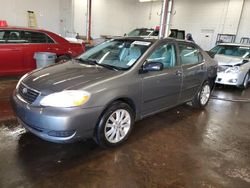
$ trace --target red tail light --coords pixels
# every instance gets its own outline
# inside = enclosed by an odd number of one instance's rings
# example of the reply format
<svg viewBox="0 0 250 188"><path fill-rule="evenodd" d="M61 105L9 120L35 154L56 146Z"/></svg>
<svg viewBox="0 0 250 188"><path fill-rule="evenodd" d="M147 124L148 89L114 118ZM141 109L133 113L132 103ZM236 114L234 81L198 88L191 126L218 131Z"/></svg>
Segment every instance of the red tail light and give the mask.
<svg viewBox="0 0 250 188"><path fill-rule="evenodd" d="M0 20L0 27L7 27L8 25L6 20Z"/></svg>

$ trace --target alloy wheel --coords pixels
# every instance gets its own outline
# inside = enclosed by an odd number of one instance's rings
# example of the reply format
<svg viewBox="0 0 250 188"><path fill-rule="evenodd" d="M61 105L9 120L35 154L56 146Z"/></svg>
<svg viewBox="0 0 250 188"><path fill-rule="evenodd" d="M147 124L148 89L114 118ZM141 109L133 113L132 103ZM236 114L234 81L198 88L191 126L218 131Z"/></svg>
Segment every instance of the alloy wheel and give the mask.
<svg viewBox="0 0 250 188"><path fill-rule="evenodd" d="M121 141L125 138L129 131L131 127L131 116L129 112L127 110L123 109L118 109L109 116L106 122L104 130L104 135L108 142L113 143L117 143Z"/></svg>
<svg viewBox="0 0 250 188"><path fill-rule="evenodd" d="M205 105L208 101L210 97L211 91L210 86L206 84L202 89L200 96L200 103L203 105Z"/></svg>

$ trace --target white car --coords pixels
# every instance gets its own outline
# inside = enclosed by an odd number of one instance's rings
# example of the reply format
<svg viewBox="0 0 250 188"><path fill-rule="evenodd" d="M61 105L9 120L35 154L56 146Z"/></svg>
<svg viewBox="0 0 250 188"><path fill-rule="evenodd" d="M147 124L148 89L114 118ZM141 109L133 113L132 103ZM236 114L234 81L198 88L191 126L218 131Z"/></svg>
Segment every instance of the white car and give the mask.
<svg viewBox="0 0 250 188"><path fill-rule="evenodd" d="M216 81L216 83L220 84L229 85L233 85L243 89L246 89L248 85L249 80L250 66L250 45L245 44L225 43L221 43L216 46L211 50L209 51L215 54L214 58L218 63L218 71Z"/></svg>

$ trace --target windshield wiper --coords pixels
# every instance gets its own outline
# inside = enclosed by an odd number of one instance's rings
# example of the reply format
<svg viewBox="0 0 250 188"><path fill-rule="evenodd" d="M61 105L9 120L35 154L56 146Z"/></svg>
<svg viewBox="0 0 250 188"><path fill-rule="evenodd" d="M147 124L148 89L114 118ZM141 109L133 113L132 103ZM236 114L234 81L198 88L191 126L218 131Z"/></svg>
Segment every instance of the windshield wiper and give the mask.
<svg viewBox="0 0 250 188"><path fill-rule="evenodd" d="M94 59L89 59L91 58L87 59L78 58L78 59L75 60L79 60L81 62L88 64L100 66L104 67L108 69L115 70L123 70L123 68L116 67L111 65L106 64L102 64L98 63L98 61Z"/></svg>
<svg viewBox="0 0 250 188"><path fill-rule="evenodd" d="M88 59L77 58L76 60L77 60L83 63L93 65L99 65L96 60Z"/></svg>

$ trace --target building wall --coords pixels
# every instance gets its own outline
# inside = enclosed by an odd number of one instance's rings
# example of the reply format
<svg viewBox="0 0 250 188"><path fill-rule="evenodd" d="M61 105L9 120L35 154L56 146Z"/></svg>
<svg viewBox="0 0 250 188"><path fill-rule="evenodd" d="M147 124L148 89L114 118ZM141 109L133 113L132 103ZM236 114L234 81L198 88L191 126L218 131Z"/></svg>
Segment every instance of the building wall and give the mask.
<svg viewBox="0 0 250 188"><path fill-rule="evenodd" d="M249 28L244 25L250 25L248 21L249 15L248 9L250 8L250 0L238 0L174 0L173 11L170 28L182 29L186 31L186 33L192 33L194 40L202 47L207 50L213 47L216 41L217 35L218 33L229 34L239 34L238 41L239 41L241 37L240 35L247 35ZM92 37L97 38L101 35L122 35L127 32L128 32L134 28L146 27L153 28L158 25L160 25L160 21L162 1L157 1L140 3L139 0L93 0L92 15ZM86 1L78 0L74 0L75 3L74 8L74 32L86 35L86 16L87 6Z"/></svg>
<svg viewBox="0 0 250 188"><path fill-rule="evenodd" d="M246 34L249 30L249 26L247 27L244 25L250 25L248 19L250 15L249 11L250 5L250 0L245 0L243 12L242 11L243 4L244 0L174 0L174 4L172 18L170 27L174 29L181 29L186 31L186 33L192 33L194 40L202 47L207 50L213 47L216 41L217 33L230 34L237 34L242 35ZM159 2L153 2L153 7L152 11L151 20L145 19L144 22L140 19L139 22L143 23L145 27L152 27L153 23L158 24L159 16L159 10L161 10L162 4L160 0ZM152 3L148 2L149 3L142 3L138 4L137 8L139 13L142 18L147 18L149 14L150 14L148 10ZM239 41L238 37L236 41Z"/></svg>
<svg viewBox="0 0 250 188"><path fill-rule="evenodd" d="M250 38L250 0L245 0L245 1L242 12L241 18L239 23L239 27L237 35L237 41L240 41L241 37L246 37Z"/></svg>
<svg viewBox="0 0 250 188"><path fill-rule="evenodd" d="M195 41L205 49L207 50L214 46L216 39L218 33L231 34L237 34L237 42L239 42L241 37L250 37L250 24L249 20L250 16L250 0L174 0L173 14L171 22L171 28L183 29L187 32L192 33ZM50 30L65 36L75 36L77 32L82 35L86 35L86 26L87 0L9 0L7 4L5 0L0 0L1 6L0 19L7 20L10 25L27 26L27 10L32 10L36 12L39 27ZM98 38L102 35L122 35L135 28L142 27L146 27L153 28L160 24L160 20L162 1L139 3L139 0L93 0L92 11L92 38Z"/></svg>
<svg viewBox="0 0 250 188"><path fill-rule="evenodd" d="M9 1L4 0L0 0L1 8L0 15L0 19L3 20L7 20L9 25L20 26L25 26L25 28L28 24L27 14L27 10L30 10L35 12L36 14L38 26L41 28L47 29L54 32L59 33L60 33L60 27L59 6L60 0L7 0Z"/></svg>
<svg viewBox="0 0 250 188"><path fill-rule="evenodd" d="M102 35L122 35L127 32L136 27L137 22L136 11L135 13L136 8L135 1L137 5L137 1L133 0L92 0L92 38L98 38ZM74 29L75 33L78 33L82 35L86 35L87 0L83 1L84 0L74 0L74 21L75 19Z"/></svg>

